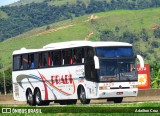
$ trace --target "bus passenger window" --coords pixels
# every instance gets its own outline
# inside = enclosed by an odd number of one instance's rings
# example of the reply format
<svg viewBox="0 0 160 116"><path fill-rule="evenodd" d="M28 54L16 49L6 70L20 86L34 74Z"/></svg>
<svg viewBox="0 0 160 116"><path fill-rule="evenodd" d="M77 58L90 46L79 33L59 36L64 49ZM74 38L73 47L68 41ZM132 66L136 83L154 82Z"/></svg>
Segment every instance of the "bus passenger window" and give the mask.
<svg viewBox="0 0 160 116"><path fill-rule="evenodd" d="M13 70L19 70L20 68L20 56L13 56Z"/></svg>
<svg viewBox="0 0 160 116"><path fill-rule="evenodd" d="M28 67L28 54L24 54L22 57L23 62L22 60L23 68L23 69L27 69Z"/></svg>
<svg viewBox="0 0 160 116"><path fill-rule="evenodd" d="M37 68L38 68L39 62L39 53L34 53L34 67Z"/></svg>
<svg viewBox="0 0 160 116"><path fill-rule="evenodd" d="M21 54L20 56L20 70L24 69L23 68L23 63L22 65L23 58Z"/></svg>
<svg viewBox="0 0 160 116"><path fill-rule="evenodd" d="M30 69L35 68L34 63L34 54L29 54L29 68L32 68Z"/></svg>
<svg viewBox="0 0 160 116"><path fill-rule="evenodd" d="M62 55L60 50L58 51L54 51L53 57L53 61L55 66L59 66L62 65Z"/></svg>
<svg viewBox="0 0 160 116"><path fill-rule="evenodd" d="M54 66L54 54L55 53L51 52L51 57L50 55L51 59L51 66Z"/></svg>
<svg viewBox="0 0 160 116"><path fill-rule="evenodd" d="M39 53L38 66L39 68L43 67L42 62L42 53Z"/></svg>
<svg viewBox="0 0 160 116"><path fill-rule="evenodd" d="M46 52L44 53L42 53L42 62L44 67L48 67L48 53Z"/></svg>
<svg viewBox="0 0 160 116"><path fill-rule="evenodd" d="M73 50L73 64L77 64L84 63L84 52L83 48L76 48L74 49Z"/></svg>
<svg viewBox="0 0 160 116"><path fill-rule="evenodd" d="M64 64L72 64L72 60L73 62L72 57L72 50L71 49L69 50L64 50L63 52Z"/></svg>

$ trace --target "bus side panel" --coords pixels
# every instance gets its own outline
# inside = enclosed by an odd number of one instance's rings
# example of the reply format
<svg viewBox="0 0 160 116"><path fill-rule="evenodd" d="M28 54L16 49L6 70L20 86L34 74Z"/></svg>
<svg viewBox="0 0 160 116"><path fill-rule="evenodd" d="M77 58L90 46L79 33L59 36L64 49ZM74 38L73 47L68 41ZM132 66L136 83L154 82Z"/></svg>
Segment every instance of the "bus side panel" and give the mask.
<svg viewBox="0 0 160 116"><path fill-rule="evenodd" d="M79 76L80 77L84 76L84 67L83 65L79 65L79 66L65 67L49 68L36 70L36 69L21 71L17 71L13 72L13 79L12 77L13 83L13 95L15 100L22 101L26 101L26 92L27 88L31 88L33 94L35 88L39 88L41 92L42 101L43 100L54 100L73 99L77 99L77 88Z"/></svg>

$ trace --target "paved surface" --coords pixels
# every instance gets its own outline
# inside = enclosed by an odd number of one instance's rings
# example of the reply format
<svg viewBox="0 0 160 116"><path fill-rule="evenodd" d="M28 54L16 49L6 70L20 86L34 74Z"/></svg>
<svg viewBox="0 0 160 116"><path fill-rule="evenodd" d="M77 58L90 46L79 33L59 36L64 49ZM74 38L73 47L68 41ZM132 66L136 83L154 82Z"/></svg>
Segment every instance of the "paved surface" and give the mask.
<svg viewBox="0 0 160 116"><path fill-rule="evenodd" d="M144 96L140 97L130 97L124 98L122 103L133 103L142 102L151 101L155 101L160 102L160 96ZM21 102L13 100L13 99L12 95L6 95L8 96L0 95L0 105L9 105L13 106L16 105L14 106L26 104L26 102ZM91 100L90 104L108 104L113 103L112 101L108 102L107 101L106 99L100 99L98 100ZM56 103L52 102L49 104L54 105L59 105ZM80 103L79 99L77 103L80 104Z"/></svg>
<svg viewBox="0 0 160 116"><path fill-rule="evenodd" d="M124 98L122 103L133 103L142 102L153 101L160 102L160 89L149 89L147 90L139 90L138 92L138 96L136 97L128 97ZM11 95L0 95L0 105L9 105L13 106L26 104L26 102L21 102L13 100L13 96ZM105 99L101 99L97 100L91 100L90 104L105 104L114 103L111 101L112 102L107 102L107 100ZM60 105L57 103L52 102L49 104L54 105ZM80 103L79 99L77 103L80 104Z"/></svg>

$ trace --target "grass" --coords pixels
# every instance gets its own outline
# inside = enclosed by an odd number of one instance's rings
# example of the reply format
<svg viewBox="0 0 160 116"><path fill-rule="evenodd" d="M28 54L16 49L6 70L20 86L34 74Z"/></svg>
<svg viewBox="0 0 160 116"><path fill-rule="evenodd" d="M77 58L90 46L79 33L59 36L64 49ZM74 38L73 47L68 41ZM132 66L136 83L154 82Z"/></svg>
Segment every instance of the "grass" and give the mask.
<svg viewBox="0 0 160 116"><path fill-rule="evenodd" d="M4 19L8 18L8 16L5 12L1 11L0 12L0 19Z"/></svg>
<svg viewBox="0 0 160 116"><path fill-rule="evenodd" d="M160 113L159 109L160 105L159 101L158 103L154 102L146 102L144 103L123 104L96 104L84 105L80 104L74 105L62 106L58 106L40 107L31 107L22 105L14 107L8 106L0 106L0 108L4 108L21 109L40 109L39 111L43 112L41 113L43 114L35 114L31 113L28 115L35 115L33 116L42 115L47 115L47 116L52 114L55 115L79 115L77 116L86 115L112 115L110 116L114 115L119 116L124 115L128 115L128 114L132 116L137 115L145 116L154 115L159 115L157 114ZM134 112L139 110L143 111L140 113L136 113ZM149 113L144 113L147 111L149 111ZM16 115L22 115L17 113ZM150 112L154 110L155 111L155 112ZM158 112L159 113L154 113L157 112L158 110ZM2 115L4 115L3 113Z"/></svg>
<svg viewBox="0 0 160 116"><path fill-rule="evenodd" d="M90 40L99 40L99 30L109 30L116 31L114 30L116 26L120 27L119 35L122 35L123 32L127 30L131 31L135 33L139 33L140 32L142 28L144 28L148 31L150 35L154 32L150 28L157 25L159 25L160 20L159 15L160 17L160 8L151 8L153 9L137 10L119 10L115 11L105 12L95 14L93 15L98 17L96 19L88 20L90 16L91 15L86 15L81 17L67 20L59 22L52 24L49 25L51 29L56 29L60 27L71 25L73 25L72 26L49 33L43 34L37 34L46 31L46 26L32 30L26 33L0 43L0 62L4 63L6 67L10 67L12 63L12 52L23 47L28 48L41 48L45 45L50 43L66 41L75 40L84 40L85 36L90 32L94 32L94 33L90 38ZM149 50L147 49L152 49L152 46L146 42L142 41L138 41L136 44L142 52L146 52ZM160 43L160 40L156 39L151 36L150 37L149 42L155 41L155 40ZM148 53L148 57L151 57L152 62L153 61L157 59L153 56L153 54ZM160 57L160 54L157 49L153 49L155 54ZM145 63L150 62L145 59Z"/></svg>
<svg viewBox="0 0 160 116"><path fill-rule="evenodd" d="M29 4L33 2L35 3L39 3L44 1L46 0L21 0L19 1L14 3L8 6L19 6Z"/></svg>

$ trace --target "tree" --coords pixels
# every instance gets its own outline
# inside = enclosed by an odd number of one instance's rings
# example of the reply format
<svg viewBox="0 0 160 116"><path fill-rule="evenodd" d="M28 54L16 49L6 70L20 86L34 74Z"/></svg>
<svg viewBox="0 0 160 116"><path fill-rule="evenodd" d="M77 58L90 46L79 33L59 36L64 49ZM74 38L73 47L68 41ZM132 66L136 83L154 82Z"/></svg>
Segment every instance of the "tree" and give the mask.
<svg viewBox="0 0 160 116"><path fill-rule="evenodd" d="M148 41L149 37L147 32L146 29L143 28L140 33L140 38L144 41Z"/></svg>
<svg viewBox="0 0 160 116"><path fill-rule="evenodd" d="M154 88L159 88L160 86L160 63L158 62L154 62L151 66L151 87Z"/></svg>
<svg viewBox="0 0 160 116"><path fill-rule="evenodd" d="M155 38L160 38L160 27L158 27L158 28L154 30L154 34Z"/></svg>
<svg viewBox="0 0 160 116"><path fill-rule="evenodd" d="M138 37L136 36L137 35L131 32L127 31L125 32L123 32L123 38L122 36L123 39L122 40L129 43L133 43L138 40Z"/></svg>

